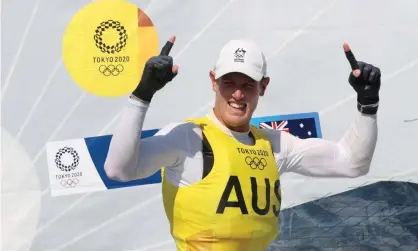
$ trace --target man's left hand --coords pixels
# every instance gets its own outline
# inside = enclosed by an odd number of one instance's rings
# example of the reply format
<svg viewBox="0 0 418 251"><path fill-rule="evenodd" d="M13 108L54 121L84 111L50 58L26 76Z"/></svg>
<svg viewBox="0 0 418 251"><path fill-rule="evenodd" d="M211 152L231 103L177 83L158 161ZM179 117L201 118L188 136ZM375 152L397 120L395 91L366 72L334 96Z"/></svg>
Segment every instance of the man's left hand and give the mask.
<svg viewBox="0 0 418 251"><path fill-rule="evenodd" d="M351 66L352 71L349 75L348 81L353 88L358 94L357 99L358 104L357 107L360 112L367 114L374 114L377 112L379 100L379 94L381 82L381 72L379 68L371 64L356 60L348 44L344 43L343 47L347 58Z"/></svg>

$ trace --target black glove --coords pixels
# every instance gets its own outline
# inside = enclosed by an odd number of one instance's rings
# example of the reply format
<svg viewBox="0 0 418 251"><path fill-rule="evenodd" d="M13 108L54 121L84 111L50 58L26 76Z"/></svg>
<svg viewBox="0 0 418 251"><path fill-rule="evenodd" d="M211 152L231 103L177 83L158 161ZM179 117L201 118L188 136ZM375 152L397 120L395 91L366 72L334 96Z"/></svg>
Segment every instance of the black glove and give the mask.
<svg viewBox="0 0 418 251"><path fill-rule="evenodd" d="M165 86L169 82L177 75L177 66L173 69L173 59L169 54L174 42L174 38L173 38L165 44L161 51L159 56L155 56L150 58L146 63L143 70L142 77L136 89L131 93L136 97L146 102L150 102L156 92Z"/></svg>
<svg viewBox="0 0 418 251"><path fill-rule="evenodd" d="M348 81L353 88L357 93L357 108L361 113L366 114L376 114L378 109L379 101L379 92L381 84L381 72L379 68L367 63L361 61L357 61L354 56L348 45L344 45L345 54L351 66L352 71L348 77ZM357 73L356 70L360 70L360 75L356 78Z"/></svg>

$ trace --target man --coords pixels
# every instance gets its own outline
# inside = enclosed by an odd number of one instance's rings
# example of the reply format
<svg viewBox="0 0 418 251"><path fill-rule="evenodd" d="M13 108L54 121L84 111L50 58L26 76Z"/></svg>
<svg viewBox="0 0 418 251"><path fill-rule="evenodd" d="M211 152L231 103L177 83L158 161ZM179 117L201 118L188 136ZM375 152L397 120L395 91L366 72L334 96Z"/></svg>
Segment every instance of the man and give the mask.
<svg viewBox="0 0 418 251"><path fill-rule="evenodd" d="M353 122L339 142L332 142L318 138L300 139L284 131L260 129L250 125L250 120L260 97L264 95L269 81L265 57L256 44L246 40L232 40L223 47L214 68L209 74L216 97L215 104L206 116L168 125L162 128L155 136L144 139L139 138L148 107L155 93L162 88L178 74L178 66L174 65L169 53L176 37L171 37L158 56L150 58L146 64L141 81L129 99L130 103L113 135L105 166L108 178L125 181L148 177L162 168L163 178L162 190L165 209L178 250L265 250L278 234L278 218L281 204L280 173L290 172L319 177L357 177L368 173L377 138L376 114L378 107L381 74L379 68L363 62L357 62L348 45L344 43L344 50L353 70L349 75L348 81L358 94L358 112Z"/></svg>

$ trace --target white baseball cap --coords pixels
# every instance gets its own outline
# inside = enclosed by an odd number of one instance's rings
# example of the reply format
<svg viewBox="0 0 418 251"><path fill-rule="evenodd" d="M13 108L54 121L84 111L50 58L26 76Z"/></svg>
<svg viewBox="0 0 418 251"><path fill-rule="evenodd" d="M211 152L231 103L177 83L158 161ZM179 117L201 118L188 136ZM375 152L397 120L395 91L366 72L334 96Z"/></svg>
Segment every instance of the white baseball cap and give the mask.
<svg viewBox="0 0 418 251"><path fill-rule="evenodd" d="M257 81L260 81L263 77L267 77L267 65L265 57L261 50L252 40L231 40L225 44L220 53L214 68L215 74L215 80L226 74L233 72L237 72L242 73L248 76Z"/></svg>

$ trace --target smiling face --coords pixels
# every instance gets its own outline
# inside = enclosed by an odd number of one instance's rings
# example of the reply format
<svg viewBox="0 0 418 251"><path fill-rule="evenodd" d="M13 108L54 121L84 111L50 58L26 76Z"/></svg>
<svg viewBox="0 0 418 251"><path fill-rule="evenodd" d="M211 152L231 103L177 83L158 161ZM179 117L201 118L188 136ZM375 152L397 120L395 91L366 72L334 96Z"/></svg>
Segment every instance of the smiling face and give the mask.
<svg viewBox="0 0 418 251"><path fill-rule="evenodd" d="M220 122L230 129L236 131L247 131L249 128L249 124L253 114L258 104L259 97L264 95L264 93L269 82L269 78L266 78L258 82L243 74L239 73L230 73L223 76L215 81L214 72L211 70L210 75L212 82L212 87L216 95L214 112Z"/></svg>

